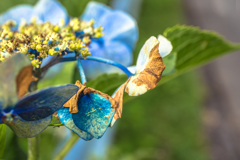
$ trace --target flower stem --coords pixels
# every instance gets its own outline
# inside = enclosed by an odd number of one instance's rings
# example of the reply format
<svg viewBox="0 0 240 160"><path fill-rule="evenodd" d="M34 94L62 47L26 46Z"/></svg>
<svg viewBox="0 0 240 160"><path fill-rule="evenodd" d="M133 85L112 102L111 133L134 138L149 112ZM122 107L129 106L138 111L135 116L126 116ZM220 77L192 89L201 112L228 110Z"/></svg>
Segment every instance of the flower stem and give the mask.
<svg viewBox="0 0 240 160"><path fill-rule="evenodd" d="M28 138L28 160L38 160L39 158L40 141L40 134L36 135L36 136L32 138ZM29 90L31 92L36 91L37 89L37 87L38 81L33 81L29 87L30 87ZM41 75L40 70L37 70L35 74L36 74L35 76L39 78L40 73Z"/></svg>
<svg viewBox="0 0 240 160"><path fill-rule="evenodd" d="M57 58L50 62L45 66L41 68L41 72L44 72L48 70L48 69L56 64L63 62L76 61L76 57L69 57L67 58Z"/></svg>
<svg viewBox="0 0 240 160"><path fill-rule="evenodd" d="M28 138L28 160L38 160L39 158L39 149L40 139L40 135L38 135L32 138Z"/></svg>
<svg viewBox="0 0 240 160"><path fill-rule="evenodd" d="M84 71L83 66L82 66L80 58L78 56L77 60L78 64L78 68L79 70L82 83L83 84L87 82L87 81Z"/></svg>
<svg viewBox="0 0 240 160"><path fill-rule="evenodd" d="M70 138L64 146L56 156L53 160L62 160L67 154L74 145L79 138L79 136L77 134L73 133L72 134Z"/></svg>
<svg viewBox="0 0 240 160"><path fill-rule="evenodd" d="M119 68L124 72L125 72L125 74L129 77L133 76L133 75L126 67L121 64L114 61L98 57L90 56L86 56L88 57L79 57L83 60L91 60L100 62L108 64L115 66Z"/></svg>
<svg viewBox="0 0 240 160"><path fill-rule="evenodd" d="M63 126L65 125L63 123L57 124L53 124L51 122L48 126L58 127Z"/></svg>

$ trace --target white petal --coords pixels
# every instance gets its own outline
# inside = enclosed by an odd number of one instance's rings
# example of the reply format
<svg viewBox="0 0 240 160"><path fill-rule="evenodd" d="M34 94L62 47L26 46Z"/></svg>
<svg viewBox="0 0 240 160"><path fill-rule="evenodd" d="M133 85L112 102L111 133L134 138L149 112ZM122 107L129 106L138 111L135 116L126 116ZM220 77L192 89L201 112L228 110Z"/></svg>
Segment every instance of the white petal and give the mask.
<svg viewBox="0 0 240 160"><path fill-rule="evenodd" d="M139 73L143 70L144 70L145 67L149 61L149 57L152 49L153 49L154 46L159 43L157 39L155 39L157 38L153 36L149 38L145 43L141 49L137 60L137 73Z"/></svg>
<svg viewBox="0 0 240 160"><path fill-rule="evenodd" d="M166 56L171 53L171 52L173 48L171 42L163 36L161 35L158 36L158 41L160 42L159 47L159 52L162 58Z"/></svg>
<svg viewBox="0 0 240 160"><path fill-rule="evenodd" d="M127 87L126 88L128 92L129 96L138 96L144 94L146 91L147 93L148 87L146 84L142 84L139 86L136 85L133 81L138 78L138 75L135 75L134 77L133 75L128 83Z"/></svg>
<svg viewBox="0 0 240 160"><path fill-rule="evenodd" d="M136 74L137 70L137 67L135 66L131 66L129 67L126 68L133 74Z"/></svg>

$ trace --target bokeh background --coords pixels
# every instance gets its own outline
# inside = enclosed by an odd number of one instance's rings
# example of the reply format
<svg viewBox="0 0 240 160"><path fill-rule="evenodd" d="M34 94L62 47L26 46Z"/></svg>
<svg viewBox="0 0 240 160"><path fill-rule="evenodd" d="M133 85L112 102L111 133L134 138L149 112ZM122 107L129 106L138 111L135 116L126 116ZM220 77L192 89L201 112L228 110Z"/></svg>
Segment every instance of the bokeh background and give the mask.
<svg viewBox="0 0 240 160"><path fill-rule="evenodd" d="M235 53L219 59L206 66L199 69L188 72L158 87L135 99L124 104L123 114L123 118L118 121L114 137L106 157L111 160L207 160L211 159L218 160L236 160L240 159L240 127L239 123L240 103L239 66L240 54ZM153 35L161 34L164 30L177 24L185 24L198 26L203 29L207 29L217 31L229 40L235 42L240 42L240 0L121 0L97 0L117 8L124 9L137 19L140 35L134 54L135 62L139 51L146 39ZM59 129L50 129L45 130L41 135L41 160L51 159L50 157L56 153L56 146L60 148L64 143L63 142L68 134L59 134ZM27 159L27 140L18 138L8 129L7 140L7 145L3 159L10 160L21 159ZM67 9L70 16L79 17L89 0L59 0ZM16 4L35 4L37 0L0 0L0 14ZM82 160L80 156L76 158L76 160Z"/></svg>

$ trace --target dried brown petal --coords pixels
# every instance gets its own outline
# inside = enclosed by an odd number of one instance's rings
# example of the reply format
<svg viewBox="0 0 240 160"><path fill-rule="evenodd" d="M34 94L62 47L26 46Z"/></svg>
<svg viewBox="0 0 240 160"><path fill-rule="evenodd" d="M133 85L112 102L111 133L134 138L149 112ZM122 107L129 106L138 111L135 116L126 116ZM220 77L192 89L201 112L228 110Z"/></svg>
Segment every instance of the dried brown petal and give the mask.
<svg viewBox="0 0 240 160"><path fill-rule="evenodd" d="M86 86L80 83L81 82L77 80L75 84L75 85L79 87L79 89L77 93L62 106L67 107L69 107L69 113L77 113L78 111L78 107L77 103L80 95L81 95L83 91L86 87Z"/></svg>
<svg viewBox="0 0 240 160"><path fill-rule="evenodd" d="M34 77L32 73L33 69L32 65L28 65L30 66L27 66L21 69L21 70L18 74L16 79L17 89L17 94L19 99L21 98L27 93L28 89L29 86L32 81L36 81L38 79Z"/></svg>
<svg viewBox="0 0 240 160"><path fill-rule="evenodd" d="M165 68L165 66L159 53L159 44L158 40L154 37L151 37L145 44L142 49L140 53L141 58L137 65L137 70L138 68L136 75L135 75L131 77L129 83L128 83L125 91L131 96L136 96L140 95L144 93L148 90L155 88L159 81L160 81L162 72Z"/></svg>
<svg viewBox="0 0 240 160"><path fill-rule="evenodd" d="M116 108L113 109L115 109L115 113L112 121L110 126L112 127L116 120L122 117L123 101L123 97L125 89L130 79L130 77L117 91L113 96L113 98L116 102Z"/></svg>

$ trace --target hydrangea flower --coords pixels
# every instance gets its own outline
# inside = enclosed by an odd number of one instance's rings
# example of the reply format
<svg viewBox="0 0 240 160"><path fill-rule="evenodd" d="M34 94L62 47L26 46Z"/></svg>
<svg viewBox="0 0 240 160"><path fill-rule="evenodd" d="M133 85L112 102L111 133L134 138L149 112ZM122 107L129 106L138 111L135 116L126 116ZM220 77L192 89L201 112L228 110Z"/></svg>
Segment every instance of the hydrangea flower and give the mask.
<svg viewBox="0 0 240 160"><path fill-rule="evenodd" d="M109 126L112 127L116 120L122 116L122 111L123 95L125 91L131 96L135 96L139 95L144 94L147 90L155 88L157 84L161 79L161 75L165 67L161 55L165 56L170 53L172 48L171 44L167 39L162 36L159 36L159 40L154 37L149 38L144 45L141 50L138 57L137 66L132 68L135 68L135 73L133 74L127 69L124 66L114 62L102 59L90 57L86 57L86 59L93 60L110 64L117 66L125 72L129 77L127 81L116 90L112 97L91 88L87 88L79 82L76 82L76 85L79 86L79 90L77 94L72 97L64 106L64 107L57 111L60 121L68 128L76 133L85 140L90 140L93 138L101 138ZM77 63L79 64L80 76L85 84L86 81L81 63ZM160 40L162 44L158 42Z"/></svg>
<svg viewBox="0 0 240 160"><path fill-rule="evenodd" d="M23 54L19 53L20 54L15 54L0 64L0 104L0 124L4 123L10 127L16 134L18 136L22 138L29 138L33 137L43 131L50 123L52 119L51 115L59 109L66 102L78 91L78 87L74 85L66 85L44 89L36 92L33 92L24 96L26 93L30 83L34 80L32 73L33 68L29 59Z"/></svg>
<svg viewBox="0 0 240 160"><path fill-rule="evenodd" d="M57 111L60 121L68 128L73 131L85 140L90 140L93 138L97 138L97 139L101 138L110 124L113 116L115 112L114 108L116 108L121 105L122 97L116 96L110 97L110 96L99 91L95 90L91 88L86 88L86 86L77 81L75 85L79 86L79 90L77 94L68 101L64 106L64 107Z"/></svg>
<svg viewBox="0 0 240 160"><path fill-rule="evenodd" d="M94 27L96 28L100 25L104 28L104 32L105 36L101 39L92 39L92 43L90 44L89 51L95 56L109 59L121 63L125 66L131 65L132 61L132 52L134 48L136 42L138 38L138 30L136 22L130 15L119 10L113 10L106 6L100 3L95 2L91 2L87 5L86 9L81 17L82 20L87 21L94 20L95 22ZM38 21L36 22L51 22L52 24L56 24L63 25L60 20L63 19L66 25L69 20L66 9L56 0L39 0L35 6L25 5L20 5L9 10L1 15L0 16L0 25L10 20L14 20L18 25L21 23L21 19L25 19L28 24L34 16ZM104 64L101 64L94 62L87 61L82 63L86 72L86 76L89 78L93 78L105 72L112 72L119 71L112 67L108 67ZM52 58L45 58L42 63L42 67L46 65ZM60 67L52 69L53 73L60 71ZM84 30L84 34L87 34L93 31L88 29Z"/></svg>

